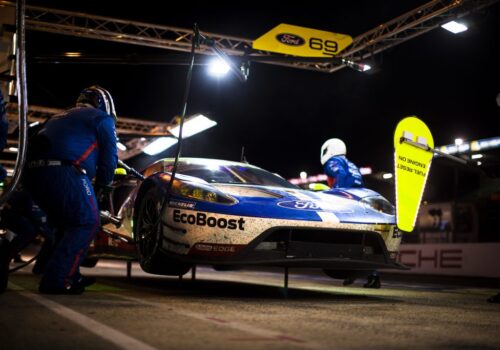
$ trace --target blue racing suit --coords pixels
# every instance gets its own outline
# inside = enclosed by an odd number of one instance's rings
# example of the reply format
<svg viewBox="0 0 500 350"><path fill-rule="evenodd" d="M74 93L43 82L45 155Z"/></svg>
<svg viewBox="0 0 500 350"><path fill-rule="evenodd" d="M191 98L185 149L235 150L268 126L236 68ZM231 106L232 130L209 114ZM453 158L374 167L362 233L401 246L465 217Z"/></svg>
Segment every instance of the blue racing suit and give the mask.
<svg viewBox="0 0 500 350"><path fill-rule="evenodd" d="M330 157L324 166L324 171L328 178L328 185L332 188L338 188L361 187L363 186L362 176L357 166L353 163L348 160L344 155Z"/></svg>
<svg viewBox="0 0 500 350"><path fill-rule="evenodd" d="M50 224L64 232L47 266L40 284L40 288L68 288L80 278L79 267L86 255L90 243L97 233L99 225L99 215L97 202L91 181L95 177L95 186L109 185L112 181L117 163L117 141L113 117L97 108L87 107L76 107L50 119L36 137L44 139L43 147L35 152L36 156L28 161L27 168L26 183L34 199L47 214Z"/></svg>

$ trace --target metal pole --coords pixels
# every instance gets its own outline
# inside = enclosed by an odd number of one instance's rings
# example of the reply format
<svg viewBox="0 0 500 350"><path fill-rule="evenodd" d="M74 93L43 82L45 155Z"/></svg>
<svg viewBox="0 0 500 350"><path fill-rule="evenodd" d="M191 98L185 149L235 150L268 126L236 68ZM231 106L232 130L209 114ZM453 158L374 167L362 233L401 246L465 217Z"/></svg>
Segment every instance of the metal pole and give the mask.
<svg viewBox="0 0 500 350"><path fill-rule="evenodd" d="M127 279L130 280L131 278L132 262L133 261L128 260L126 264L128 265L126 265L127 275Z"/></svg>

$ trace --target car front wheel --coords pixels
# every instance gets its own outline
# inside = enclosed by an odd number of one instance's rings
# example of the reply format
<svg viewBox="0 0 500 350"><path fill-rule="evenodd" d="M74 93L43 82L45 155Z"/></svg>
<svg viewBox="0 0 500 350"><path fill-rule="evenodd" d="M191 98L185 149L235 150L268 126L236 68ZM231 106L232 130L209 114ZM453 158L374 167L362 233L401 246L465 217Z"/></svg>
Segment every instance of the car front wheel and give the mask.
<svg viewBox="0 0 500 350"><path fill-rule="evenodd" d="M190 265L178 262L161 252L161 245L163 236L161 218L163 192L154 186L147 190L138 207L137 222L134 229L136 238L139 261L142 269L146 272L154 274L167 275L183 275L190 269Z"/></svg>

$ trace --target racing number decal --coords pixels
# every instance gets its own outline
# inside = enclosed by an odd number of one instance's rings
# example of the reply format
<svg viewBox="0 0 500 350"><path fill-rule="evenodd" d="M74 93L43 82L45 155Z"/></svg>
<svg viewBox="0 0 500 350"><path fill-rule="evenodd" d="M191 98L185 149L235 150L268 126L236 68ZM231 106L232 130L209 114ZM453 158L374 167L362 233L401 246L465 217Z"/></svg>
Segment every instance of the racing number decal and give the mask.
<svg viewBox="0 0 500 350"><path fill-rule="evenodd" d="M279 53L303 57L331 57L336 55L352 44L352 38L348 35L308 28L281 23L277 26L253 41L252 45L253 49Z"/></svg>
<svg viewBox="0 0 500 350"><path fill-rule="evenodd" d="M323 55L332 56L332 57L337 53L338 49L338 44L336 41L330 40L324 40L320 38L316 38L312 37L309 40L309 47L314 50L317 50L322 51Z"/></svg>

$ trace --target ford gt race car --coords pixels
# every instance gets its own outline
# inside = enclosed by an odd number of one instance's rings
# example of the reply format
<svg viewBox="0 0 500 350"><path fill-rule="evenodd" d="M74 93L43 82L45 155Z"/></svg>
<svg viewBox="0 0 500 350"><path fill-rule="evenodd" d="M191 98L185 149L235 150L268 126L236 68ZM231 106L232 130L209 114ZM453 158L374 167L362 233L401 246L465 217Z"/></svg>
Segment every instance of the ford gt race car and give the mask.
<svg viewBox="0 0 500 350"><path fill-rule="evenodd" d="M114 190L111 209L122 221L118 228L112 223L103 224L103 229L108 235L99 234L89 251L88 262L102 257L138 259L143 270L150 273L168 275L182 275L195 265L211 265L218 269L228 269L251 265L318 268L324 269L329 276L339 278L362 275L374 269L403 267L396 262L401 236L396 227L394 206L377 193L367 188L334 189L321 192L303 190L277 175L250 164L210 159L180 158L172 187L168 190L174 159L165 159L155 162L143 171L144 181L126 176Z"/></svg>

